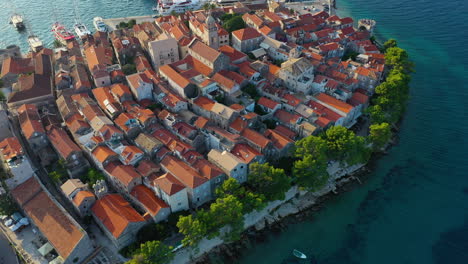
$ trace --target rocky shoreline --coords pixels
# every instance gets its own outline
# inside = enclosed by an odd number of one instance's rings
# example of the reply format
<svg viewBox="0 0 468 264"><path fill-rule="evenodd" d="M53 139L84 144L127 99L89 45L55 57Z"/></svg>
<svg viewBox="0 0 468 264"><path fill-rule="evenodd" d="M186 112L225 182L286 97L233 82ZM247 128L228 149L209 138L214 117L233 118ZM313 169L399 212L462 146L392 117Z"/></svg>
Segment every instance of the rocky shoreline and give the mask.
<svg viewBox="0 0 468 264"><path fill-rule="evenodd" d="M264 242L268 234L283 232L288 225L300 222L310 218L313 213L318 211L323 208L323 204L329 199L337 194L349 191L366 179L377 158L375 154L368 164L349 174L340 177L335 180L335 184L333 188L319 195L317 193L305 192L280 205L272 211L272 214L267 216L259 221L253 226L248 228L244 231L240 240L232 243L224 243L215 247L208 252L195 259L190 263L234 263L242 254L245 249L251 248L253 243L259 243Z"/></svg>

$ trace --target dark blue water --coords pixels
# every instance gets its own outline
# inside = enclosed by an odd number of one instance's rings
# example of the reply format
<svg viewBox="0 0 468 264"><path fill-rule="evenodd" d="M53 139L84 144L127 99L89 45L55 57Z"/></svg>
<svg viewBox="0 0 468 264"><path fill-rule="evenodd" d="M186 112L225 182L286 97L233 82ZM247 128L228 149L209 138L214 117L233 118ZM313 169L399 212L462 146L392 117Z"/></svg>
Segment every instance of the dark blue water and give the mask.
<svg viewBox="0 0 468 264"><path fill-rule="evenodd" d="M402 47L408 50L417 67L413 77L410 103L400 131L400 144L392 149L389 154L381 159L367 182L352 191L336 197L325 204L326 208L302 223L289 226L287 230L279 235L271 235L267 242L258 244L251 250L247 250L240 262L248 264L279 263L290 255L293 248L315 255L321 263L398 264L429 264L433 263L468 264L468 258L468 133L468 43L468 1L456 0L439 1L431 0L337 0L341 15L350 15L356 19L365 17L376 19L378 23L377 32L380 38L396 37ZM71 28L74 22L73 2L69 0L16 0L12 1L0 0L0 48L10 44L19 44L25 52L27 34L19 34L6 22L14 9L25 14L34 32L50 45L53 39L50 29L51 22L58 20ZM115 17L151 14L151 7L155 3L149 0L77 0L81 19L91 28L93 16Z"/></svg>
<svg viewBox="0 0 468 264"><path fill-rule="evenodd" d="M468 140L468 62L468 23L468 1L456 0L439 1L431 0L337 0L340 13L359 18L372 18L378 21L378 35L384 38L395 37L402 47L408 50L416 65L416 69L411 86L411 100L400 130L400 143L390 151L389 155L380 159L369 180L352 191L336 197L325 204L325 209L314 215L306 222L292 225L279 235L271 235L265 243L261 243L246 251L240 263L246 264L279 263L291 254L292 249L297 248L318 258L318 263L343 264L396 264L468 264Z"/></svg>

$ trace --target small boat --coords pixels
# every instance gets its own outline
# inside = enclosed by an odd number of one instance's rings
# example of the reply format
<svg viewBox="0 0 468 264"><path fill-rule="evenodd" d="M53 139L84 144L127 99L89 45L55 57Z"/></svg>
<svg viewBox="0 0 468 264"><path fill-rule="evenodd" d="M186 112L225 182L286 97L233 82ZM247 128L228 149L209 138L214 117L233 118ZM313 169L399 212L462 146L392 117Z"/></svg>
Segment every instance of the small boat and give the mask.
<svg viewBox="0 0 468 264"><path fill-rule="evenodd" d="M293 255L298 258L303 259L307 259L307 256L303 253L298 250L294 249L293 251Z"/></svg>
<svg viewBox="0 0 468 264"><path fill-rule="evenodd" d="M106 25L103 20L102 17L96 17L93 19L93 23L96 29L97 30L101 32L107 32L107 30L108 30Z"/></svg>
<svg viewBox="0 0 468 264"><path fill-rule="evenodd" d="M91 33L83 23L77 23L74 25L74 29L76 33L80 38L84 37L88 35L91 35Z"/></svg>
<svg viewBox="0 0 468 264"><path fill-rule="evenodd" d="M75 39L75 36L70 32L61 24L57 22L52 25L52 30L54 33L55 38L62 43L62 44L67 45L67 42Z"/></svg>
<svg viewBox="0 0 468 264"><path fill-rule="evenodd" d="M34 35L32 35L28 37L28 43L30 47L33 52L37 52L41 50L43 48L43 44L41 40L36 36Z"/></svg>
<svg viewBox="0 0 468 264"><path fill-rule="evenodd" d="M13 24L14 27L18 29L24 29L25 27L22 16L18 14L13 14L10 18L10 24Z"/></svg>

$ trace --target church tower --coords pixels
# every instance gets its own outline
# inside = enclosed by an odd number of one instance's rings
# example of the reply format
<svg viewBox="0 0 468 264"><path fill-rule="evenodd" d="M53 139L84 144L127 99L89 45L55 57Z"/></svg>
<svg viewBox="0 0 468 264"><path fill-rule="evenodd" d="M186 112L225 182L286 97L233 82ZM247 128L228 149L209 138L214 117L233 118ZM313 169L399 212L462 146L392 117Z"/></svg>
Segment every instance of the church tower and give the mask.
<svg viewBox="0 0 468 264"><path fill-rule="evenodd" d="M217 28L215 19L211 16L211 12L205 21L206 27L207 32L205 32L205 43L209 46L217 50L219 47L219 41L218 30Z"/></svg>

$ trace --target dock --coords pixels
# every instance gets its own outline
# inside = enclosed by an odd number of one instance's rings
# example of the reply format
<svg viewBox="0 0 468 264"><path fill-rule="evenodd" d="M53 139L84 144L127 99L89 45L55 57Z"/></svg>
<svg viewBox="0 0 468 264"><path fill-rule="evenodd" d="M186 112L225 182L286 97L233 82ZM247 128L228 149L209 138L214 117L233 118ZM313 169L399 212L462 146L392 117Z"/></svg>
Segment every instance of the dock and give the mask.
<svg viewBox="0 0 468 264"><path fill-rule="evenodd" d="M135 22L138 24L145 22L153 22L155 18L154 19L152 15L147 15L149 16L137 16L127 17L115 18L103 19L104 23L108 26L110 32L116 29L117 29L117 25L122 22L128 22L133 19L137 21Z"/></svg>

